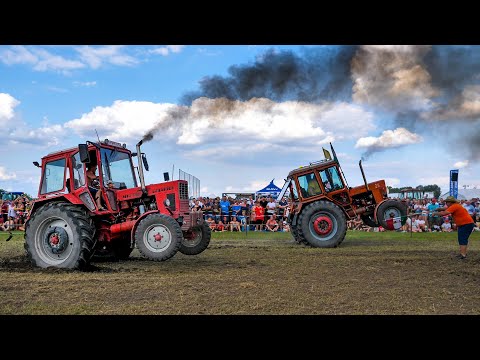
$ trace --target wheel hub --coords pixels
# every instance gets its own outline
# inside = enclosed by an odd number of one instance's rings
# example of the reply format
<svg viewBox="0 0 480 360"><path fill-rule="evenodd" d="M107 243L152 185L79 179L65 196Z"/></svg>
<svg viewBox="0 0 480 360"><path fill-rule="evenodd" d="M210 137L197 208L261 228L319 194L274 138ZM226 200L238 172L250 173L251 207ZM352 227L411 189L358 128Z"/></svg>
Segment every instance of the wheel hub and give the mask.
<svg viewBox="0 0 480 360"><path fill-rule="evenodd" d="M67 232L63 228L55 226L49 230L46 234L45 238L45 242L50 249L51 249L52 253L57 254L61 253L67 248L69 239Z"/></svg>
<svg viewBox="0 0 480 360"><path fill-rule="evenodd" d="M154 235L154 240L157 241L161 241L163 237L160 233L158 233Z"/></svg>
<svg viewBox="0 0 480 360"><path fill-rule="evenodd" d="M325 235L331 232L333 228L333 223L330 217L324 216L319 216L314 222L313 226L316 233L320 235Z"/></svg>

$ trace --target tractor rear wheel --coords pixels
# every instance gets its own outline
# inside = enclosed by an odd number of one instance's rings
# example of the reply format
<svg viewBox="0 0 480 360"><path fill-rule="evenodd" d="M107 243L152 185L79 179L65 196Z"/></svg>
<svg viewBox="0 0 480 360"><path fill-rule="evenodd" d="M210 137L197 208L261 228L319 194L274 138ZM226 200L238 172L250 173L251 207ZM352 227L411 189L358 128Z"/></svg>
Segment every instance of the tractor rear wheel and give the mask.
<svg viewBox="0 0 480 360"><path fill-rule="evenodd" d="M298 219L297 228L298 238L305 244L313 247L326 248L331 248L336 247L341 244L345 237L347 228L346 217L343 211L335 204L329 201L318 201L307 205L299 215Z"/></svg>
<svg viewBox="0 0 480 360"><path fill-rule="evenodd" d="M25 235L25 249L28 257L33 265L43 268L49 267L84 270L88 265L92 256L95 244L94 233L95 235L95 227L91 218L86 210L79 206L64 202L52 202L41 207L32 213L30 218L26 224Z"/></svg>
<svg viewBox="0 0 480 360"><path fill-rule="evenodd" d="M402 226L405 222L407 214L407 209L404 203L400 201L396 200L386 200L377 207L376 217L378 222L383 228L388 229L389 227L386 220L393 218L400 218Z"/></svg>
<svg viewBox="0 0 480 360"><path fill-rule="evenodd" d="M364 224L370 227L378 227L379 225L379 224L375 222L371 215L361 215L361 218Z"/></svg>
<svg viewBox="0 0 480 360"><path fill-rule="evenodd" d="M183 237L179 251L183 254L188 255L195 255L199 254L205 250L208 246L210 242L211 238L211 230L207 222L203 222L203 224L194 227L184 232Z"/></svg>
<svg viewBox="0 0 480 360"><path fill-rule="evenodd" d="M183 237L180 226L176 220L169 216L157 213L153 213L140 220L135 232L135 243L140 253L146 258L157 261L164 261L174 256L180 248Z"/></svg>

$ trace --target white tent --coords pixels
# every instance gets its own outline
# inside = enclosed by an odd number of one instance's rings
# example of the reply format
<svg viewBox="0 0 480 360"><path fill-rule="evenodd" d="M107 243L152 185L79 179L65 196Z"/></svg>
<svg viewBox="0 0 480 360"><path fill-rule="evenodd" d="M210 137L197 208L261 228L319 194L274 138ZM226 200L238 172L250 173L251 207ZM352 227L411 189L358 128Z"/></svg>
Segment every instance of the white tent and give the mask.
<svg viewBox="0 0 480 360"><path fill-rule="evenodd" d="M480 189L472 188L459 188L458 190L458 194L457 199L462 200L469 200L473 198L480 198ZM443 194L440 197L444 199L451 194L447 192Z"/></svg>

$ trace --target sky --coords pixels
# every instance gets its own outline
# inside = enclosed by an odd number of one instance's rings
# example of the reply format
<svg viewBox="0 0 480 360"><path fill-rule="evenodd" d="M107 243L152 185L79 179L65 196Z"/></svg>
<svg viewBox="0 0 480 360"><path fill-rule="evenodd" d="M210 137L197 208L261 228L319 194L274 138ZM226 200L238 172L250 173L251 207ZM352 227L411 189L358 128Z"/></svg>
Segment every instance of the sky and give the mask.
<svg viewBox="0 0 480 360"><path fill-rule="evenodd" d="M132 151L139 139L147 139L141 150L147 154L151 171L145 172L146 184L162 182L166 171L176 181L179 169L199 178L201 196L219 196L223 192L256 192L272 181L281 188L290 170L323 159L323 148L334 146L349 187L364 183L358 164L361 159L368 182L385 179L387 186L398 187L436 184L448 192L450 169L459 169L459 187L480 187L480 46L378 45L333 46L313 45L127 45L48 45L42 46L0 45L0 188L12 191L23 191L36 197L41 170L31 164L49 153L75 146L88 140L108 139L127 144Z"/></svg>

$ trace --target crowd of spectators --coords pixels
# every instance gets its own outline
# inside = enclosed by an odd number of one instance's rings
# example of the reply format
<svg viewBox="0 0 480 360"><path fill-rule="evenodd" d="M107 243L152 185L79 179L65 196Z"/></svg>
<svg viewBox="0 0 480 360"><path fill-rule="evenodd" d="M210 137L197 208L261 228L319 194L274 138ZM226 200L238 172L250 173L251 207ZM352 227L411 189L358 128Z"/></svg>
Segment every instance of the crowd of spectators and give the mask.
<svg viewBox="0 0 480 360"><path fill-rule="evenodd" d="M451 216L434 216L431 214L439 208L445 208L446 206L443 198L438 199L434 198L426 199L406 199L405 202L407 206L407 217L405 223L399 231L410 232L449 232L456 231L456 225ZM475 224L474 231L480 231L480 199L475 198L468 200L460 200L460 204L468 211ZM364 224L359 217L348 222L348 228L352 230L371 231L386 231L380 226L377 228L372 228Z"/></svg>
<svg viewBox="0 0 480 360"><path fill-rule="evenodd" d="M24 225L32 205L32 201L27 198L27 196L21 196L12 201L6 200L4 201L0 199L0 207L1 211L0 222L0 231L6 231L17 230L24 231Z"/></svg>
<svg viewBox="0 0 480 360"><path fill-rule="evenodd" d="M190 203L191 211L203 211L205 220L207 221L212 231L250 231L285 232L290 231L289 227L286 221L288 214L288 199L285 197L277 202L275 198L264 196L260 197L255 200L251 197L234 199L230 197L223 196L222 198L218 197L213 198L205 197L191 198Z"/></svg>

